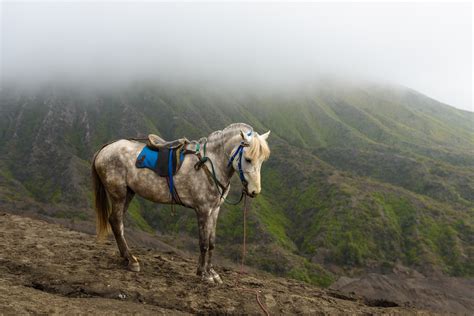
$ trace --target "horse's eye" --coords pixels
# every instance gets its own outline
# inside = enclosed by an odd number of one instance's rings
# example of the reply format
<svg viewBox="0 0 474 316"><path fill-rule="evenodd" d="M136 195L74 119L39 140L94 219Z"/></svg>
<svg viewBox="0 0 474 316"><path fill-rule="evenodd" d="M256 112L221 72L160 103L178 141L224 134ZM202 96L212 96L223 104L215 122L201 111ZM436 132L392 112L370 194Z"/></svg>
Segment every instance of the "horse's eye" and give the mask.
<svg viewBox="0 0 474 316"><path fill-rule="evenodd" d="M251 159L245 158L245 159L247 163L251 163L253 161Z"/></svg>

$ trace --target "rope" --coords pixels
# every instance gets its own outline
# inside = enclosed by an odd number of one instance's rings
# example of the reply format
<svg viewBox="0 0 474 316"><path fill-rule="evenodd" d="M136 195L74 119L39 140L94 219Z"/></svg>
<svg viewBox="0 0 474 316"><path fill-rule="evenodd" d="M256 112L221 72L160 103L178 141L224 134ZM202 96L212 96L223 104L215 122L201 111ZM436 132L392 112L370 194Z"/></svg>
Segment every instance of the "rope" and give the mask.
<svg viewBox="0 0 474 316"><path fill-rule="evenodd" d="M240 290L246 292L250 292L254 294L257 302L259 306L263 312L266 316L270 316L270 314L263 303L261 302L259 294L260 294L260 291L243 287L244 286L239 286L239 284L241 280L241 276L246 273L244 271L244 266L246 250L246 220L248 209L248 200L247 196L245 196L244 201L243 224L243 241L241 261L241 265L240 269L236 283L236 287Z"/></svg>
<svg viewBox="0 0 474 316"><path fill-rule="evenodd" d="M247 236L246 229L246 221L248 209L248 200L246 196L244 202L243 222L243 244L242 251L241 264L241 268L240 272L241 274L243 273L246 251L246 234Z"/></svg>

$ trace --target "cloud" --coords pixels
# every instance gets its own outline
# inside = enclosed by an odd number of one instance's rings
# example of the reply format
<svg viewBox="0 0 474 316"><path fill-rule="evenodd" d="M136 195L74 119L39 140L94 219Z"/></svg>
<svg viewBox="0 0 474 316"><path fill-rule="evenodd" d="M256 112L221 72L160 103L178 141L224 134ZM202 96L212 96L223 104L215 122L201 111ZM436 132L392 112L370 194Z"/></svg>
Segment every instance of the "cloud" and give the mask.
<svg viewBox="0 0 474 316"><path fill-rule="evenodd" d="M295 3L272 4L228 3L137 3L65 2L11 3L5 2L2 9L2 78L6 81L15 80L31 84L55 79L76 81L85 84L111 84L140 79L148 79L253 85L293 85L329 74L351 78L358 77L401 84L417 90L451 105L472 110L472 12L470 3L447 3L435 4L421 3L367 4Z"/></svg>

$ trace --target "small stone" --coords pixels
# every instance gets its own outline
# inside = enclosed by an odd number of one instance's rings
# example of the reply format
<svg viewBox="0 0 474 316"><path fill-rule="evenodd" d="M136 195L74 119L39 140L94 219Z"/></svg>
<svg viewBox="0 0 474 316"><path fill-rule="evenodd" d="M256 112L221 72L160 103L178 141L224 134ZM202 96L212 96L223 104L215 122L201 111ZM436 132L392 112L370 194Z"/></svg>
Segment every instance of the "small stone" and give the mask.
<svg viewBox="0 0 474 316"><path fill-rule="evenodd" d="M125 299L126 297L126 295L122 293L119 293L118 296L120 299Z"/></svg>
<svg viewBox="0 0 474 316"><path fill-rule="evenodd" d="M277 303L274 297L270 294L265 294L265 296L264 294L265 300L267 307L271 308L277 305Z"/></svg>

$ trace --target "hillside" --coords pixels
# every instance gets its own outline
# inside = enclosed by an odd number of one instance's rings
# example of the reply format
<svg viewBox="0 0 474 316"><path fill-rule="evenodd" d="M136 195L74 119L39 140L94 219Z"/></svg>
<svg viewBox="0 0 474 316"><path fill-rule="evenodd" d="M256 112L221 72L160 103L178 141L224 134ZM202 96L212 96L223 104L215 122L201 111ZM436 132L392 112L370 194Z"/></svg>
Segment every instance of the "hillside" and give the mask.
<svg viewBox="0 0 474 316"><path fill-rule="evenodd" d="M93 220L89 179L89 160L100 145L115 139L141 136L154 132L168 139L184 136L196 140L233 122L248 122L258 131L273 130L269 141L273 154L263 168L263 193L253 201L249 222L249 264L272 273L326 286L340 275L355 275L368 272L390 272L399 264L413 268L427 275L474 276L474 113L457 110L406 88L329 82L292 91L246 91L166 86L149 83L137 83L119 91L96 91L50 86L27 92L10 87L2 90L0 106L0 206L14 210L74 220ZM174 217L167 208L137 199L130 207L130 225L144 231L173 236L176 246L186 248L189 243L182 241L198 236L194 213L180 208ZM240 258L242 215L239 207L226 207L220 215L217 231L218 252L233 260Z"/></svg>
<svg viewBox="0 0 474 316"><path fill-rule="evenodd" d="M221 285L210 285L202 282L195 274L195 261L177 251L159 251L141 248L138 252L143 268L140 273L129 272L124 267L113 243L98 244L93 236L65 229L61 226L0 212L0 309L3 314L63 314L66 309L68 313L119 314L169 314L178 315L201 314L259 314L261 310L255 298L255 291L259 291L259 298L271 314L323 313L364 314L428 314L411 308L395 307L375 307L379 305L397 305L386 301L371 301L352 295L346 295L340 292L320 289L301 282L259 274L245 274L241 276L231 268L222 267L220 273L226 282Z"/></svg>

